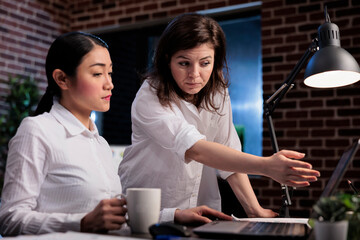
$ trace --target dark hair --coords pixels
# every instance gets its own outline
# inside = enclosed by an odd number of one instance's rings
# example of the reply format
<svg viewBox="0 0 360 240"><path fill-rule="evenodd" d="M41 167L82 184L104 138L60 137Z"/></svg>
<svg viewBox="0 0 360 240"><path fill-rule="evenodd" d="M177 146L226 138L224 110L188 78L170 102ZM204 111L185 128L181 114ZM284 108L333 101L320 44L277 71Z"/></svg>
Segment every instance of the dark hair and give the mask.
<svg viewBox="0 0 360 240"><path fill-rule="evenodd" d="M226 59L226 44L225 35L222 29L214 19L203 15L192 13L186 13L177 17L170 22L160 37L158 45L155 51L153 62L153 70L144 76L143 80L148 78L152 87L156 90L160 103L164 106L171 106L170 102L175 100L176 96L185 100L186 94L177 85L171 73L169 65L172 56L178 51L183 50L191 49L202 44L210 44L214 49L215 57L213 71L207 84L200 92L194 95L193 103L198 107L202 104L207 109L213 111L217 111L220 107L215 105L213 98L217 92L222 93L225 99L225 92L228 85L228 71Z"/></svg>
<svg viewBox="0 0 360 240"><path fill-rule="evenodd" d="M53 97L56 96L61 98L61 92L59 87L52 76L54 69L61 69L68 77L74 77L76 74L77 67L81 64L83 57L92 50L95 45L99 45L108 49L108 45L100 38L91 34L80 32L68 32L57 37L50 47L46 59L46 73L48 84L47 88L36 109L35 116L45 112L49 112L53 104Z"/></svg>

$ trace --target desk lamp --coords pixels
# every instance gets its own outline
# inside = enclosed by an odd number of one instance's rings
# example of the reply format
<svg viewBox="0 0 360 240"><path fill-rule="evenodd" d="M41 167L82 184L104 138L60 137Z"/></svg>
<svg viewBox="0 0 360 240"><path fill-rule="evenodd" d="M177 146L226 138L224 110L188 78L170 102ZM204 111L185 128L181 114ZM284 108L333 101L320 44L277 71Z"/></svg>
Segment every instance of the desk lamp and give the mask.
<svg viewBox="0 0 360 240"><path fill-rule="evenodd" d="M274 153L279 151L278 145L272 120L272 113L286 93L293 88L295 79L298 74L312 54L315 53L309 62L305 71L304 78L304 84L310 87L319 88L332 88L344 86L354 83L360 80L360 69L358 64L354 58L345 50L340 47L340 38L338 26L330 21L330 18L327 12L327 6L324 6L325 19L325 23L318 28L317 38L314 38L306 51L287 78L275 93L264 102L264 112L268 125L272 146ZM282 193L282 205L279 213L280 217L289 217L289 207L291 204L290 193L293 189L283 184L281 185Z"/></svg>

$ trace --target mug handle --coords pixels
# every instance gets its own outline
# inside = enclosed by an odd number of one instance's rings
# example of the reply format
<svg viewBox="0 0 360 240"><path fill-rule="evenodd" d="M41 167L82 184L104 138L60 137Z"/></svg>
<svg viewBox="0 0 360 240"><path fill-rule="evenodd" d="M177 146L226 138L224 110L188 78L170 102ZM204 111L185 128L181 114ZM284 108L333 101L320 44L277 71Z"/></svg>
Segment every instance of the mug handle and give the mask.
<svg viewBox="0 0 360 240"><path fill-rule="evenodd" d="M126 199L126 195L124 194L119 194L115 195L115 198L122 199L122 198Z"/></svg>
<svg viewBox="0 0 360 240"><path fill-rule="evenodd" d="M123 199L123 197L126 201L126 195L124 194L118 194L114 196L116 197L115 198L119 199ZM128 212L127 214L126 212L125 217L127 225L129 225L129 221L130 221L128 216Z"/></svg>

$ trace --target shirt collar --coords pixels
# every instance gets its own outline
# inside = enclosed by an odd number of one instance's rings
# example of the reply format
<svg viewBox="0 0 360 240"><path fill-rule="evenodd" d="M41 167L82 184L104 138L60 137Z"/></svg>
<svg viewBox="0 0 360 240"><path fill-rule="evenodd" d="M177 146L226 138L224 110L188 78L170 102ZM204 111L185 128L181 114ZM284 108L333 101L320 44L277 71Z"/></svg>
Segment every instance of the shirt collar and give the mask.
<svg viewBox="0 0 360 240"><path fill-rule="evenodd" d="M54 99L52 109L51 107L50 114L54 116L57 121L65 128L70 135L77 135L82 133L85 132L88 134L95 136L99 135L98 132L97 128L91 118L90 121L90 125L91 131L86 128L75 116L58 102L58 100Z"/></svg>

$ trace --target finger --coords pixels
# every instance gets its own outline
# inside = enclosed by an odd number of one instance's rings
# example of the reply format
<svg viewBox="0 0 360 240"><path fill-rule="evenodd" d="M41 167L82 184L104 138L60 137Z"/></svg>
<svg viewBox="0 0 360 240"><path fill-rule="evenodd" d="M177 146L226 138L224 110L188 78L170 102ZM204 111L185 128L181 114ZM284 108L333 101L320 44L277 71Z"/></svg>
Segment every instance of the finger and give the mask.
<svg viewBox="0 0 360 240"><path fill-rule="evenodd" d="M126 220L125 216L115 215L108 215L105 220L106 224L120 224L120 225L126 222Z"/></svg>
<svg viewBox="0 0 360 240"><path fill-rule="evenodd" d="M270 213L270 218L274 218L279 216L279 213L274 212L272 211L271 215Z"/></svg>
<svg viewBox="0 0 360 240"><path fill-rule="evenodd" d="M305 181L286 181L285 184L292 187L306 187L310 185L310 183Z"/></svg>
<svg viewBox="0 0 360 240"><path fill-rule="evenodd" d="M208 216L212 216L216 218L219 218L225 220L232 220L232 217L228 215L213 209L209 208L204 208L203 210L203 214Z"/></svg>
<svg viewBox="0 0 360 240"><path fill-rule="evenodd" d="M108 213L114 215L125 215L127 212L127 208L121 206L117 206L115 207L111 207L111 208Z"/></svg>
<svg viewBox="0 0 360 240"><path fill-rule="evenodd" d="M259 217L272 218L279 216L279 214L271 210L268 210L270 211L266 211L262 216Z"/></svg>
<svg viewBox="0 0 360 240"><path fill-rule="evenodd" d="M287 178L287 180L292 181L300 181L298 182L302 181L313 182L317 181L317 177L315 176L298 175L288 175Z"/></svg>
<svg viewBox="0 0 360 240"><path fill-rule="evenodd" d="M113 199L109 199L109 204L112 206L121 206L126 205L126 199L122 198L121 199L117 198L111 198Z"/></svg>
<svg viewBox="0 0 360 240"><path fill-rule="evenodd" d="M320 177L320 172L316 170L308 169L293 167L291 169L292 174L297 175L311 176Z"/></svg>
<svg viewBox="0 0 360 240"><path fill-rule="evenodd" d="M113 221L116 223L121 225L125 223L126 221L126 217L124 216L116 216L115 220Z"/></svg>
<svg viewBox="0 0 360 240"><path fill-rule="evenodd" d="M305 154L304 153L300 153L295 151L289 150L281 150L280 153L281 153L285 156L289 158L297 159L301 159L305 157Z"/></svg>
<svg viewBox="0 0 360 240"><path fill-rule="evenodd" d="M192 222L203 223L207 223L212 222L209 218L199 215L195 214L193 216Z"/></svg>
<svg viewBox="0 0 360 240"><path fill-rule="evenodd" d="M302 161L289 159L288 163L288 167L297 168L299 168L312 169L312 165L309 163Z"/></svg>
<svg viewBox="0 0 360 240"><path fill-rule="evenodd" d="M126 199L124 198L120 198L122 199L118 199L120 200L120 204L122 205L126 205L127 203Z"/></svg>
<svg viewBox="0 0 360 240"><path fill-rule="evenodd" d="M121 228L122 224L123 223L107 223L105 226L106 229L109 230L117 230Z"/></svg>

